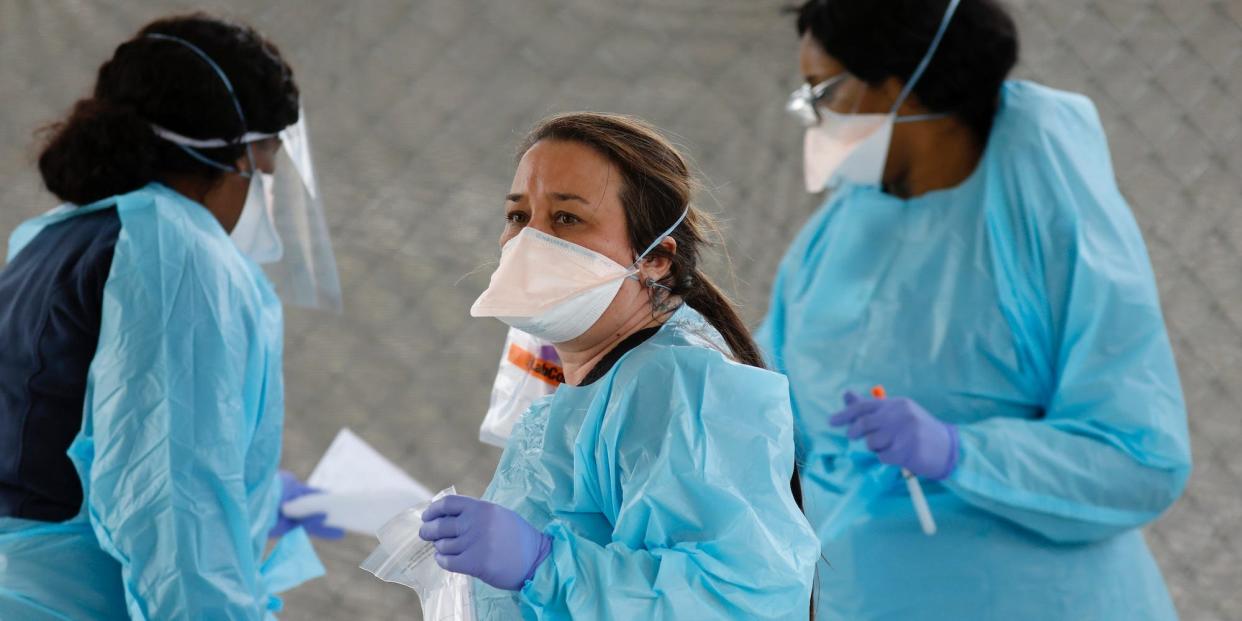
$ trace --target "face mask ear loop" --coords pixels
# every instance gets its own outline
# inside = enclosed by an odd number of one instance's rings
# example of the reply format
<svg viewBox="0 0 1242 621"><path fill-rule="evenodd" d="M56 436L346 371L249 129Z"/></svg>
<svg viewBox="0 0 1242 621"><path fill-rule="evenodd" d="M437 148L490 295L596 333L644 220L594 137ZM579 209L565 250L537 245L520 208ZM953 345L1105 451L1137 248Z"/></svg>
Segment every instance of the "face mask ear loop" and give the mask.
<svg viewBox="0 0 1242 621"><path fill-rule="evenodd" d="M249 171L239 171L238 174L244 178L251 179L252 183L254 177L259 171L257 167L257 163L254 157L252 143L246 143L246 152L249 163Z"/></svg>
<svg viewBox="0 0 1242 621"><path fill-rule="evenodd" d="M927 52L906 83L889 113L895 115L924 73L938 48L957 8L961 0L950 0L944 16Z"/></svg>
<svg viewBox="0 0 1242 621"><path fill-rule="evenodd" d="M691 207L687 207L676 221L656 238L637 258L634 265L635 267L666 238L688 217Z"/></svg>
<svg viewBox="0 0 1242 621"><path fill-rule="evenodd" d="M650 252L651 252L681 224L688 216L691 207L688 206L677 220L671 226L658 236L636 260L630 268L628 278L644 284L654 283L653 279L649 279L645 282L638 278L639 269L639 265ZM667 289L671 292L671 288L655 282L653 286L658 286Z"/></svg>
<svg viewBox="0 0 1242 621"><path fill-rule="evenodd" d="M245 136L248 130L248 124L239 100L227 75L219 65L203 50L189 41L179 37L158 33L149 33L144 37L153 39L173 42L184 46L207 63L220 79L226 88L242 126L241 136ZM250 171L242 171L233 166L226 165L208 158L189 146L178 144L181 149L195 159L205 164L230 172L234 172L247 179L252 177L256 169L251 144L246 142L247 155L250 165Z"/></svg>
<svg viewBox="0 0 1242 621"><path fill-rule="evenodd" d="M651 278L647 278L643 283L646 287L653 289L657 288L662 289L670 293L672 292L672 288L666 285L659 283L655 279Z"/></svg>

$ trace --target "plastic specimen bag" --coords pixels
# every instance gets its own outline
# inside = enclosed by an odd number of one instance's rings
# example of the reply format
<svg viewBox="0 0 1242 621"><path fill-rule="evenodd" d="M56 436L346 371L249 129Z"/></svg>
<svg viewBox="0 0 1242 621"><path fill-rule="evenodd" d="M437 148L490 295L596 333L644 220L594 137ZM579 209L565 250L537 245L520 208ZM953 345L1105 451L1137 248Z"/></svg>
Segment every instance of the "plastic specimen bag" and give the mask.
<svg viewBox="0 0 1242 621"><path fill-rule="evenodd" d="M431 500L399 513L380 528L377 534L380 543L360 567L382 580L404 585L416 591L423 609L423 618L428 621L472 621L476 619L469 576L446 571L435 562L435 545L420 538L418 532L422 525L421 514L431 503L445 496L456 494L455 488L451 487L440 492Z"/></svg>
<svg viewBox="0 0 1242 621"><path fill-rule="evenodd" d="M564 376L558 355L552 345L520 330L510 328L502 354L492 392L488 411L480 428L479 437L482 442L504 448L515 424L535 400L555 392L558 386L564 382Z"/></svg>

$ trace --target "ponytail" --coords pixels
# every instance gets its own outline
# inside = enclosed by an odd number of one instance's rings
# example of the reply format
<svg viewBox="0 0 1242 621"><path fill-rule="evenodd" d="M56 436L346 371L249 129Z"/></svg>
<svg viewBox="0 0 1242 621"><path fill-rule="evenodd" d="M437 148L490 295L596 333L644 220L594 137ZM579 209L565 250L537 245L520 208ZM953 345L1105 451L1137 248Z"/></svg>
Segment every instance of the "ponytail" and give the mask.
<svg viewBox="0 0 1242 621"><path fill-rule="evenodd" d="M229 77L250 128L256 131L274 132L295 122L299 114L299 93L290 69L274 46L248 26L197 13L160 19L146 25L137 35L117 47L112 57L100 66L91 96L76 103L65 119L44 129L46 141L38 158L38 167L46 187L61 200L81 206L136 189L177 174L213 183L222 171L193 157L155 134L152 123L193 139L229 139L245 132L231 94L211 67L193 51L166 39L171 36L189 41L209 55ZM200 151L206 158L227 166L243 156L246 148L238 143Z"/></svg>
<svg viewBox="0 0 1242 621"><path fill-rule="evenodd" d="M132 106L113 104L91 98L78 101L68 118L47 128L50 137L38 159L38 167L46 187L61 200L80 205L138 189L155 179L158 162L158 138Z"/></svg>
<svg viewBox="0 0 1242 621"><path fill-rule="evenodd" d="M743 364L760 368L765 368L761 354L749 331L737 313L731 300L705 275L695 268L680 295L686 304L703 316L723 337L734 359Z"/></svg>

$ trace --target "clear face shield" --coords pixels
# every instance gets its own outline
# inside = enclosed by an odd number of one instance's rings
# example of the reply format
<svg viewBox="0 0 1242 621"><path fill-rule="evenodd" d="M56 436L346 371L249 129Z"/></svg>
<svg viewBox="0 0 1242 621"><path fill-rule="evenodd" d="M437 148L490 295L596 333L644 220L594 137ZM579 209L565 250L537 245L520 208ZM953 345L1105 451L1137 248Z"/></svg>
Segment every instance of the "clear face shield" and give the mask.
<svg viewBox="0 0 1242 621"><path fill-rule="evenodd" d="M341 295L336 265L311 155L304 112L300 112L298 122L277 133L274 148L252 145L255 174L251 177L249 194L239 220L231 233L232 238L242 252L261 265L284 302L299 306L340 311Z"/></svg>
<svg viewBox="0 0 1242 621"><path fill-rule="evenodd" d="M208 165L250 179L249 192L241 214L230 235L239 250L261 265L285 304L340 312L342 303L336 263L323 213L322 196L318 189L304 111L299 109L298 121L274 134L247 131L237 138L194 139L158 126L151 126L156 134L181 148L186 154ZM239 145L246 147L249 170L242 170L206 157L197 150ZM149 33L148 37L170 41L188 48L210 65L228 89L239 117L245 127L245 117L228 78L216 63L200 49L184 39Z"/></svg>

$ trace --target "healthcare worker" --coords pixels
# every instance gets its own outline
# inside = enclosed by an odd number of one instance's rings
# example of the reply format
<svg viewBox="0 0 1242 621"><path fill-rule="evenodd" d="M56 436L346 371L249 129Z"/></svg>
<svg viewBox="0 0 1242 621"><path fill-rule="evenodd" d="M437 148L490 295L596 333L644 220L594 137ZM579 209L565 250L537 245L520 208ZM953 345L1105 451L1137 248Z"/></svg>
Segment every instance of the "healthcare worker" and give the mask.
<svg viewBox="0 0 1242 621"><path fill-rule="evenodd" d="M330 307L339 302L339 289L322 225L293 75L277 49L249 27L198 15L153 21L101 66L92 96L78 102L66 120L53 127L38 162L44 183L65 205L15 230L0 279L0 508L0 619L25 621L143 619L264 619L281 607L276 594L323 572L306 536L308 529L333 537L319 516L306 525L278 513L279 500L307 492L293 480L283 487L277 473L283 425L282 310L275 289L254 259L265 261L290 299ZM283 251L281 229L307 231ZM281 536L265 559L270 530Z"/></svg>
<svg viewBox="0 0 1242 621"><path fill-rule="evenodd" d="M690 203L694 184L684 157L654 129L632 118L597 114L569 114L546 119L527 137L505 207L501 259L488 288L471 308L473 316L491 316L556 345L567 381L554 394L536 401L517 424L483 500L449 495L427 508L420 536L435 543L437 562L447 570L475 576L475 605L480 619L807 619L818 545L789 488L794 465L793 431L786 379L761 368L758 350L729 302L697 266L708 222Z"/></svg>
<svg viewBox="0 0 1242 621"><path fill-rule="evenodd" d="M1162 578L1140 532L1180 496L1191 468L1182 393L1144 242L1113 176L1107 142L1095 109L1087 98L1026 82L1004 81L1018 54L1014 22L994 0L813 0L801 6L797 21L806 86L795 93L789 108L806 122L805 153L808 190L832 189L827 201L802 229L780 265L760 343L791 383L806 510L822 542L818 610L821 619L1019 619L1167 620L1176 616ZM930 536L921 531L901 469L918 478L939 531ZM887 399L865 396L873 384L887 388Z"/></svg>

